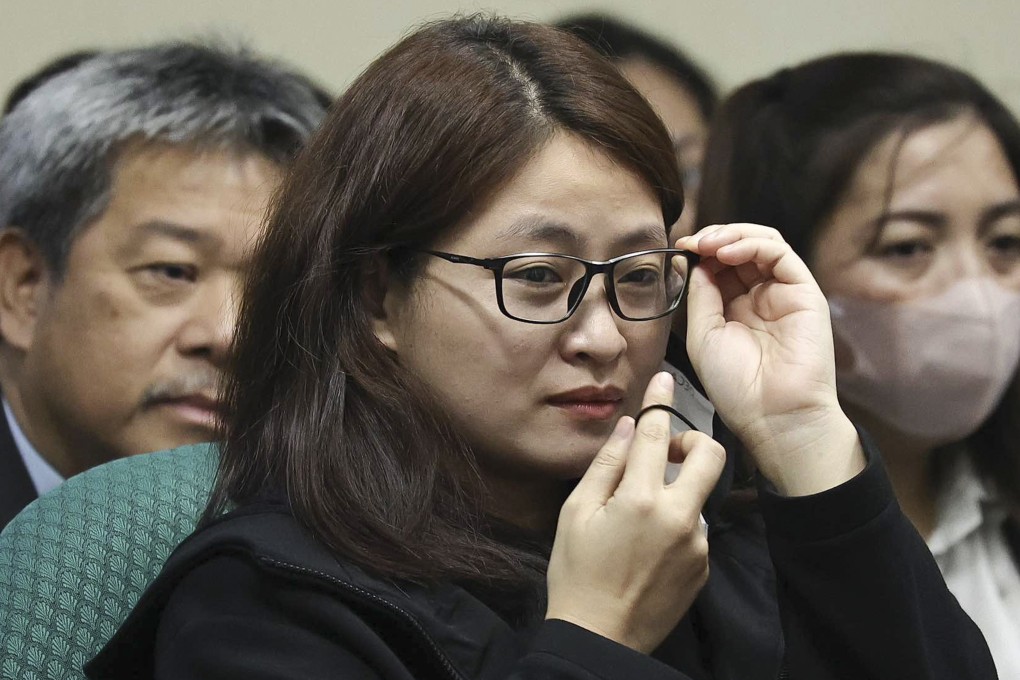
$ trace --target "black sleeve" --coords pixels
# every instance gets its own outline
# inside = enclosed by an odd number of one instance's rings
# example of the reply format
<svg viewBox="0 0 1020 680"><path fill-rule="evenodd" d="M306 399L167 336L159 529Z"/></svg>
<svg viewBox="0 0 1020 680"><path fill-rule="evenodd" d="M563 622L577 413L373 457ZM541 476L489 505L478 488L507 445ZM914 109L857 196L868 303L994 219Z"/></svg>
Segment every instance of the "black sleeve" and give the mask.
<svg viewBox="0 0 1020 680"><path fill-rule="evenodd" d="M864 472L837 488L812 496L791 498L779 497L763 480L759 487L771 555L775 566L780 610L786 645L785 664L791 678L876 680L995 679L997 675L987 646L980 632L948 590L929 549L899 507L878 455L865 441L869 461Z"/></svg>
<svg viewBox="0 0 1020 680"><path fill-rule="evenodd" d="M200 679L275 680L413 680L424 677L465 677L408 663L408 650L394 649L366 620L327 590L287 580L263 570L243 556L220 556L196 568L178 584L164 610L157 635L154 677L160 680L196 680ZM527 651L506 674L507 680L631 680L642 677L651 680L687 680L685 676L658 661L567 622L550 620L542 624Z"/></svg>

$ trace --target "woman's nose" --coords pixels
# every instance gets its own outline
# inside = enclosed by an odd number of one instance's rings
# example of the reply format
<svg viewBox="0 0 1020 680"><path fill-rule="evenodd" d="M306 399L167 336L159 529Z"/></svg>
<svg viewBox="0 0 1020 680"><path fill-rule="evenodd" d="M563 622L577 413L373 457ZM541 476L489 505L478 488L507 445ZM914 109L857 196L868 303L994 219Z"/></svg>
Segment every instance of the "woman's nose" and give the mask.
<svg viewBox="0 0 1020 680"><path fill-rule="evenodd" d="M986 254L980 244L974 243L968 243L966 246L959 249L956 256L958 273L961 279L978 277L987 275L995 271Z"/></svg>
<svg viewBox="0 0 1020 680"><path fill-rule="evenodd" d="M600 363L614 362L626 349L627 341L619 326L622 320L618 318L610 306L607 293L600 276L593 280L572 317L565 322L565 331L562 342L563 351L570 359L587 358ZM575 298L578 293L572 289L571 296Z"/></svg>

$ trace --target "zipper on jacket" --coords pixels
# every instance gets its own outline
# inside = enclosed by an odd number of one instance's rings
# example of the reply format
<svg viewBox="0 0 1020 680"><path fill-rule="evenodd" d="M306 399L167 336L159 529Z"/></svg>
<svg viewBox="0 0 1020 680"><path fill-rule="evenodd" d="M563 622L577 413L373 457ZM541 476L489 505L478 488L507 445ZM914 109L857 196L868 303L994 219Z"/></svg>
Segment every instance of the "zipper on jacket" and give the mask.
<svg viewBox="0 0 1020 680"><path fill-rule="evenodd" d="M395 604L381 597L347 582L325 573L297 565L265 557L259 557L260 561L277 568L296 572L307 576L310 575L325 580L360 599L383 607L398 616L412 627L428 645L442 665L449 677L455 680L467 680L454 666L445 653L432 638L414 615Z"/></svg>

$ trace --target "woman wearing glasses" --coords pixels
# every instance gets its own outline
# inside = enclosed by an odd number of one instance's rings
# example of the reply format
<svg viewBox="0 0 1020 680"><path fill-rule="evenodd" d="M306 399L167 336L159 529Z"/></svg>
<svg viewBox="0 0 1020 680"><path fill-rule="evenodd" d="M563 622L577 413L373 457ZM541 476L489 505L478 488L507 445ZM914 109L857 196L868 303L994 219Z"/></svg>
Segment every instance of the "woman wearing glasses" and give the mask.
<svg viewBox="0 0 1020 680"><path fill-rule="evenodd" d="M899 55L851 54L819 59L744 86L726 102L710 143L699 222L759 220L782 227L783 235L804 258L831 304L841 404L878 442L900 504L929 545L952 591L985 634L1002 678L1020 678L1020 383L1017 379L1020 332L1020 127L1005 107L969 75L935 62Z"/></svg>
<svg viewBox="0 0 1020 680"><path fill-rule="evenodd" d="M666 129L614 68L573 37L540 25L473 18L434 23L407 38L369 67L340 100L281 194L248 284L230 390L233 412L208 523L178 550L122 629L89 669L93 677L161 677L689 679L777 677L994 678L984 642L948 593L922 542L894 504L875 452L866 450L836 402L826 304L802 263L772 229L732 224L677 241L668 232L682 209L681 181ZM713 527L712 548L697 518L723 467L723 450L698 431L669 438L672 379L660 372L670 319L688 293L691 354L727 422L749 447L763 474L762 501L769 543L758 525ZM675 481L663 483L669 460L684 462Z"/></svg>

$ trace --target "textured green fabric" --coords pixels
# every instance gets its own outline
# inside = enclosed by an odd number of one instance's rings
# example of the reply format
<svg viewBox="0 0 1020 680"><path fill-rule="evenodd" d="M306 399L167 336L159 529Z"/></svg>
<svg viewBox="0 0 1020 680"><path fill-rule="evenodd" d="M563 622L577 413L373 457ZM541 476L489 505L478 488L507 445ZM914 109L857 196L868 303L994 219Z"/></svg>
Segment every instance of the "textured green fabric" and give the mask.
<svg viewBox="0 0 1020 680"><path fill-rule="evenodd" d="M172 550L192 532L206 502L213 482L217 449L205 444L117 460L75 476L22 511L0 535L0 678L14 680L82 679L82 665L92 658L118 628L149 583L154 579Z"/></svg>

